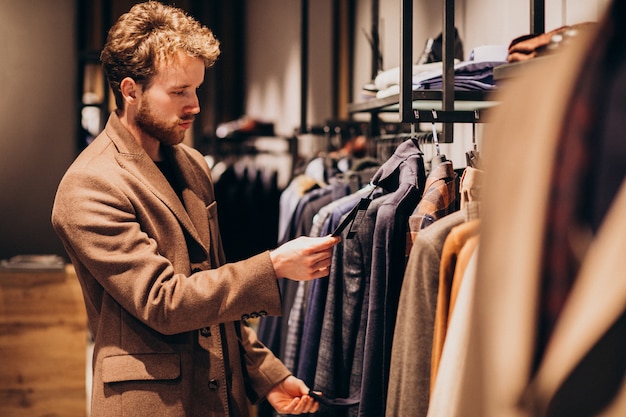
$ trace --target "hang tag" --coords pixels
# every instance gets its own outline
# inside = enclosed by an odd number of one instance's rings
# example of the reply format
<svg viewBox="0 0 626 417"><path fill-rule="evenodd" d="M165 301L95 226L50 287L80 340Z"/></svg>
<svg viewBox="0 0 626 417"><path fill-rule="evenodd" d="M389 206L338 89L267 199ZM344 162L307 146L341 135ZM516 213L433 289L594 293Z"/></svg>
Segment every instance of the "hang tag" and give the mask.
<svg viewBox="0 0 626 417"><path fill-rule="evenodd" d="M346 238L351 240L355 235L358 229L358 228L364 217L368 207L371 202L371 198L361 198L360 200L354 207L350 212L338 226L332 234L332 236L340 236L344 229L349 226L349 229Z"/></svg>

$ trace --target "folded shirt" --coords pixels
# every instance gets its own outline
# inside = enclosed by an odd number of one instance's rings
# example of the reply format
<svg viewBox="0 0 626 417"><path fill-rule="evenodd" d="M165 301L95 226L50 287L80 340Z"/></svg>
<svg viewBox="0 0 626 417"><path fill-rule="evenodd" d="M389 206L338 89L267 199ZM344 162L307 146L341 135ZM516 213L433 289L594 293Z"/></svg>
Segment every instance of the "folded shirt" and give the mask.
<svg viewBox="0 0 626 417"><path fill-rule="evenodd" d="M464 61L455 64L454 69L455 76L454 85L455 90L461 91L484 90L489 90L495 88L495 83L493 77L493 68L508 63L505 61ZM443 71L441 67L439 69L426 72L419 72L412 77L412 90L439 90L443 88ZM393 84L377 92L376 97L381 98L399 93L399 84Z"/></svg>
<svg viewBox="0 0 626 417"><path fill-rule="evenodd" d="M375 88L379 90L384 90L391 86L399 84L400 78L400 71L399 67L394 67L394 68L380 72L375 78L374 83ZM412 72L412 77L423 78L428 78L442 73L442 62L434 62L425 64L413 65ZM455 63L459 62L457 59Z"/></svg>
<svg viewBox="0 0 626 417"><path fill-rule="evenodd" d="M493 77L493 69L497 66L506 64L506 61L494 61L482 62L466 61L455 65L455 75L454 84L455 90L465 91L476 90L487 90L492 89L496 86ZM418 83L413 83L413 89L442 89L443 85L443 74L422 80Z"/></svg>

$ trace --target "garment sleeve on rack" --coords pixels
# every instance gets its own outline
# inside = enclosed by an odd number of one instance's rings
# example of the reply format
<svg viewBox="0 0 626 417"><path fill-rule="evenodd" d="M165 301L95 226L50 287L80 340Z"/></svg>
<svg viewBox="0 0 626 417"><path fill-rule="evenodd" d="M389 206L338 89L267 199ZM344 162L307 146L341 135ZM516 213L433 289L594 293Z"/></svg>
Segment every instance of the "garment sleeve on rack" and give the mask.
<svg viewBox="0 0 626 417"><path fill-rule="evenodd" d="M296 370L300 351L300 344L307 302L304 297L308 296L311 282L298 282L296 292L293 299L292 305L286 318L287 325L284 329L284 346L282 352L282 358L286 366L293 372ZM302 212L302 220L298 229L302 235L312 235L315 218L324 207L332 203L333 199L345 196L349 189L342 182L326 186L324 194L307 205Z"/></svg>
<svg viewBox="0 0 626 417"><path fill-rule="evenodd" d="M469 239L463 250L467 253L468 262L460 282L454 310L451 314L446 341L443 348L439 369L430 400L427 417L455 417L464 415L464 411L461 407L461 391L467 380L464 375L468 365L467 347L471 336L471 326L470 321L473 315L475 282L477 278L476 269L479 236L477 235Z"/></svg>
<svg viewBox="0 0 626 417"><path fill-rule="evenodd" d="M453 228L448 235L444 243L440 267L436 309L434 325L430 383L432 390L439 365L441 354L446 337L448 326L450 312L453 307L452 298L456 298L456 291L453 296L453 288L457 288L463 276L463 272L468 259L461 258L461 254L468 240L472 238L478 234L480 220L474 220L474 221L463 223Z"/></svg>
<svg viewBox="0 0 626 417"><path fill-rule="evenodd" d="M298 236L297 231L299 226L303 224L301 217L306 205L321 195L321 189L318 182L307 176L301 175L293 179L280 197L280 209L289 212L288 220L284 225L283 235L278 243L281 244ZM285 319L291 310L298 288L298 282L279 278L278 283L280 289L282 302L282 316L264 317L260 319L258 329L258 336L261 341L272 350L275 355L282 359L285 351L286 329L289 323Z"/></svg>
<svg viewBox="0 0 626 417"><path fill-rule="evenodd" d="M300 341L301 347L297 363L297 373L298 377L304 380L310 387L314 386L317 363L317 359L320 343L320 334L322 330L323 315L328 291L328 285L329 277L324 277L311 282L306 303L306 309L303 314L302 331ZM333 249L333 258L340 255L337 253L342 250L342 242ZM330 275L334 274L339 266L331 264ZM332 221L329 217L328 222Z"/></svg>
<svg viewBox="0 0 626 417"><path fill-rule="evenodd" d="M430 391L430 370L433 328L438 287L441 252L445 239L452 228L464 221L464 213L457 211L439 220L432 225L420 232L411 250L401 288L392 348L386 414L390 416L408 416L423 417L427 413Z"/></svg>

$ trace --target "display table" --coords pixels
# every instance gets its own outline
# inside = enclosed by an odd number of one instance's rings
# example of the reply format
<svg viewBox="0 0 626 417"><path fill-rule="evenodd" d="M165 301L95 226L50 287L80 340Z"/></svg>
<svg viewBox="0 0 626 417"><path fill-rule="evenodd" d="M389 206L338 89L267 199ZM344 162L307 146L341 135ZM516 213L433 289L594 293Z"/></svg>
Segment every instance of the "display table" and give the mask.
<svg viewBox="0 0 626 417"><path fill-rule="evenodd" d="M86 315L79 284L72 266L67 266L64 270L47 272L35 271L0 271L0 416L20 417L44 416L85 417L87 413L86 402L86 361L87 337Z"/></svg>

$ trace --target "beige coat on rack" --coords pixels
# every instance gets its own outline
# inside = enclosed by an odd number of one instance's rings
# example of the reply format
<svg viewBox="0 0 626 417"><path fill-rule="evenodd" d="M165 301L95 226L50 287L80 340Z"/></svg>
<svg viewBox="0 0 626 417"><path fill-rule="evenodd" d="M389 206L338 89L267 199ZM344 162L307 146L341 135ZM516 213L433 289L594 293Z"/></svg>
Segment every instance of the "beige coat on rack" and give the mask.
<svg viewBox="0 0 626 417"><path fill-rule="evenodd" d="M504 87L501 106L493 113L485 137L485 164L486 178L483 199L481 242L474 304L476 308L472 321L471 339L460 408L462 416L500 417L559 415L565 414L548 412L549 406L556 401L569 406L595 398L603 405L592 413L585 413L582 408L570 415L626 416L626 379L622 373L617 378L591 377L585 373L624 355L624 327L612 332L613 338L602 337L619 320L624 323L626 309L626 182L622 186L583 260L581 269L536 374L532 375L540 283L540 270L549 188L557 142L573 84L586 61L585 50L594 46L593 35L558 55L534 62L523 77Z"/></svg>

